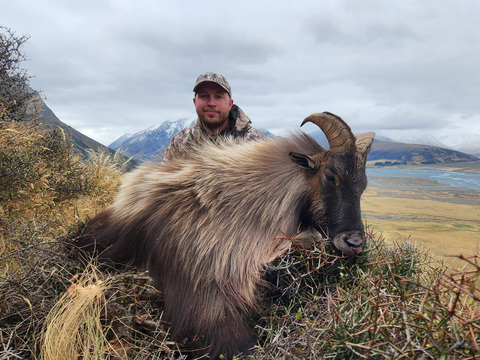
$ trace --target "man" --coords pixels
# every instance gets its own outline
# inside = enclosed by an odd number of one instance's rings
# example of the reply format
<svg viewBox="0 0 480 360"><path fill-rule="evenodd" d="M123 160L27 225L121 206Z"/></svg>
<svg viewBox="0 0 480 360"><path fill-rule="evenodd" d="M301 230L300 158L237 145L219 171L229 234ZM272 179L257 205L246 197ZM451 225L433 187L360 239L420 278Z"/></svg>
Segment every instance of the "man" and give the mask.
<svg viewBox="0 0 480 360"><path fill-rule="evenodd" d="M176 156L184 154L188 149L196 143L207 140L214 141L220 137L231 136L237 139L248 141L267 138L264 134L258 130L251 127L251 121L239 107L233 103L230 86L227 81L222 75L214 73L206 73L199 76L196 81L193 90L195 94L193 100L198 117L197 121L193 126L187 127L181 130L172 137L170 144L165 152L164 161L169 160Z"/></svg>

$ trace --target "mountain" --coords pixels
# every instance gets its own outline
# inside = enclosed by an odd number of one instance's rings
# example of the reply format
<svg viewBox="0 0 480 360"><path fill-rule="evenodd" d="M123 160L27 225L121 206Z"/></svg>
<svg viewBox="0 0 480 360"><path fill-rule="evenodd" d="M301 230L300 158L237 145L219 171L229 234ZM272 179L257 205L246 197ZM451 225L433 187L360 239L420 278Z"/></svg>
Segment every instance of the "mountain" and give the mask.
<svg viewBox="0 0 480 360"><path fill-rule="evenodd" d="M446 147L451 148L455 150L464 152L480 157L480 135L476 134L469 134L461 136L445 136L438 138Z"/></svg>
<svg viewBox="0 0 480 360"><path fill-rule="evenodd" d="M119 138L108 146L114 150L119 150L136 160L141 161L147 160L161 154L166 148L169 145L171 137L177 132L183 128L194 124L196 120L186 119L180 119L175 121L166 121L159 125L154 126L141 131L135 134L126 134Z"/></svg>
<svg viewBox="0 0 480 360"><path fill-rule="evenodd" d="M126 142L131 136L132 138L132 134L125 134L110 144L109 147L113 149L115 147L116 149L120 148L122 143Z"/></svg>
<svg viewBox="0 0 480 360"><path fill-rule="evenodd" d="M114 150L105 146L62 122L46 104L41 100L40 109L40 122L47 126L55 127L59 127L71 138L74 147L74 151L84 157L86 156L89 149L96 151L105 151L112 155L116 154ZM123 155L119 155L122 160L124 157L124 162L128 162L125 170L131 170L139 163L133 159L129 159Z"/></svg>
<svg viewBox="0 0 480 360"><path fill-rule="evenodd" d="M115 150L120 150L125 154L139 161L143 161L151 159L156 156L160 156L169 144L172 136L177 132L187 126L193 125L196 121L191 119L180 119L175 121L166 121L159 125L154 126L141 131L135 134L126 134L122 136L109 145L109 147ZM268 136L274 136L267 130L260 130Z"/></svg>
<svg viewBox="0 0 480 360"><path fill-rule="evenodd" d="M395 139L381 138L383 140L402 143L415 144L431 145L450 149L462 152L476 156L480 156L480 135L476 134L465 134L467 135L462 135L424 136L420 135L416 136L409 135L411 136L396 137Z"/></svg>
<svg viewBox="0 0 480 360"><path fill-rule="evenodd" d="M40 122L46 125L51 125L60 127L66 134L70 135L73 142L75 151L80 154L85 155L88 149L92 149L95 151L102 149L108 149L103 145L62 122L46 104L42 100L40 110Z"/></svg>
<svg viewBox="0 0 480 360"><path fill-rule="evenodd" d="M409 144L394 142L388 142L380 140L375 140L368 157L368 161L373 162L377 165L391 165L396 163L416 165L423 164L436 164L461 162L476 161L480 160L478 157L465 153L437 146L425 145Z"/></svg>
<svg viewBox="0 0 480 360"><path fill-rule="evenodd" d="M386 139L381 139L379 140L384 140L389 142L393 142L409 144L417 144L434 146L447 148L447 147L443 141L432 135L428 136L417 136L413 135L415 136L397 137L393 139L388 138ZM452 148L452 150L458 150L453 148Z"/></svg>
<svg viewBox="0 0 480 360"><path fill-rule="evenodd" d="M443 147L430 145L421 145L402 143L384 140L380 137L375 139L371 150L368 157L368 162L380 165L409 164L411 165L420 164L430 164L475 161L480 160L476 156ZM165 121L164 123L149 128L132 135L128 134L124 135L108 146L115 150L121 149L122 152L139 161L144 161L161 155L162 151L167 147L173 134L185 127L193 124L196 120L182 119L174 121ZM328 143L322 131L316 131L309 134L323 146L328 148ZM274 136L267 130L260 130L268 136Z"/></svg>
<svg viewBox="0 0 480 360"><path fill-rule="evenodd" d="M377 165L384 165L407 164L411 165L426 164L433 164L461 162L476 161L480 159L473 155L439 146L428 145L410 144L398 142L388 141L384 138L380 137L376 137L368 157L368 161ZM309 134L313 137L324 147L328 147L328 143L322 131L316 131ZM435 141L434 143L439 143Z"/></svg>

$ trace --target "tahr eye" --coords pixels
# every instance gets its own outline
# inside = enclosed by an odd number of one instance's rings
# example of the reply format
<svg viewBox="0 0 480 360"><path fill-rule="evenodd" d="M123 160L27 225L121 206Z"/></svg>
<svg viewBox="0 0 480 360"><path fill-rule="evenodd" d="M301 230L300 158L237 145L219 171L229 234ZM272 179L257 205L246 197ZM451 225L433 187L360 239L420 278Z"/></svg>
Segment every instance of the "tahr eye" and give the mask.
<svg viewBox="0 0 480 360"><path fill-rule="evenodd" d="M336 181L335 175L330 171L326 170L324 174L325 178L328 182L335 183Z"/></svg>

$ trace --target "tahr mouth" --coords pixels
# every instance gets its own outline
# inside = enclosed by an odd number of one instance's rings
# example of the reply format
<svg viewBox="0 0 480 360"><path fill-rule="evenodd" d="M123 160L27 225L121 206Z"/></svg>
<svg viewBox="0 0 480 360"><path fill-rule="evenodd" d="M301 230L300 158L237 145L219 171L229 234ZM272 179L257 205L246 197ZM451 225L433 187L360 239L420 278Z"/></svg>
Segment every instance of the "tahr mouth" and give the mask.
<svg viewBox="0 0 480 360"><path fill-rule="evenodd" d="M340 233L335 236L332 240L336 248L340 251L347 256L353 256L358 254L362 251L362 247L365 242L365 236L363 230L351 230L349 231L345 231Z"/></svg>
<svg viewBox="0 0 480 360"><path fill-rule="evenodd" d="M347 242L347 244L350 250L347 255L355 255L359 254L362 250L362 246L356 245L350 244L352 243Z"/></svg>
<svg viewBox="0 0 480 360"><path fill-rule="evenodd" d="M316 225L310 227L315 230L317 237L317 238L322 239L330 239L326 231L325 231L320 227Z"/></svg>
<svg viewBox="0 0 480 360"><path fill-rule="evenodd" d="M328 231L324 231L319 225L314 225L310 227L312 233L317 240L317 241L326 239L331 241L337 250L346 256L354 256L361 253L363 244L365 243L365 238L363 230L353 230L345 231L338 233L333 237L329 236Z"/></svg>

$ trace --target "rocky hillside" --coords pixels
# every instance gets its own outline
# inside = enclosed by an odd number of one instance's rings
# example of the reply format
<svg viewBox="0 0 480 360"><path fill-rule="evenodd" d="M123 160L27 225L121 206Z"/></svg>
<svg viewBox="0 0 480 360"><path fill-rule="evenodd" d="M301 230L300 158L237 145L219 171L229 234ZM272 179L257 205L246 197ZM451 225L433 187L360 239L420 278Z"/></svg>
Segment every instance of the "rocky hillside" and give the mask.
<svg viewBox="0 0 480 360"><path fill-rule="evenodd" d="M106 147L98 142L81 133L75 129L69 126L62 122L46 104L42 100L42 107L40 111L41 117L40 121L47 125L57 126L64 130L66 134L70 135L74 144L75 151L85 156L87 149L92 149L96 151L102 149L106 149Z"/></svg>
<svg viewBox="0 0 480 360"><path fill-rule="evenodd" d="M42 100L41 104L40 115L40 122L48 126L59 126L72 140L75 152L84 156L86 156L89 149L96 151L101 151L103 150L112 155L117 151L105 146L62 122L48 106ZM130 159L122 154L118 154L119 159L124 159L121 161L128 162L125 169L130 170L140 164L134 159Z"/></svg>

